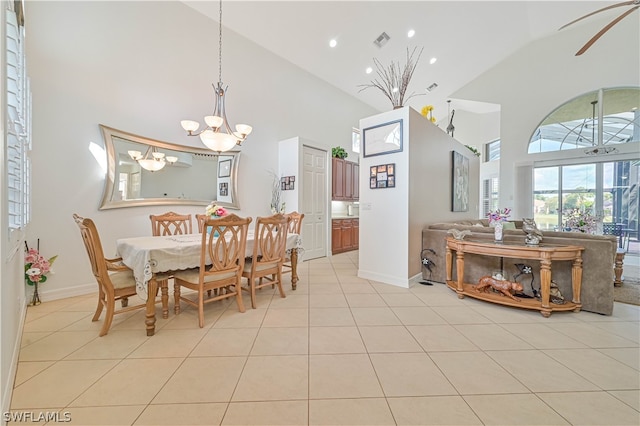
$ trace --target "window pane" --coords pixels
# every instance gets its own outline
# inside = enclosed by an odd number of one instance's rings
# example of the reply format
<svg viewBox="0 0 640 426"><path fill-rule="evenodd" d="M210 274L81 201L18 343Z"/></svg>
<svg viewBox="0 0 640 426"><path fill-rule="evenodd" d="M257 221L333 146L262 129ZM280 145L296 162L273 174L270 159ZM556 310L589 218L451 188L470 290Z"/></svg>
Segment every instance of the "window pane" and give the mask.
<svg viewBox="0 0 640 426"><path fill-rule="evenodd" d="M559 188L559 167L547 167L543 168L538 168L534 169L534 219L540 230L555 230L559 223L558 204L559 196L558 192Z"/></svg>
<svg viewBox="0 0 640 426"><path fill-rule="evenodd" d="M558 183L559 181L559 171L558 167L548 167L544 168L536 168L534 171L534 191L537 193L541 191L557 191L559 187Z"/></svg>
<svg viewBox="0 0 640 426"><path fill-rule="evenodd" d="M640 88L632 88L602 89L602 106L598 100L598 91L591 92L574 99L558 107L547 116L533 133L528 148L528 153L534 153L564 150L589 148L600 145L618 144L636 141L640 140ZM599 134L599 117L602 112L602 141Z"/></svg>
<svg viewBox="0 0 640 426"><path fill-rule="evenodd" d="M496 140L491 142L490 142L485 145L485 155L486 161L490 161L499 160L500 158L500 140Z"/></svg>
<svg viewBox="0 0 640 426"><path fill-rule="evenodd" d="M352 132L352 151L356 153L360 153L360 149L361 139L360 130L353 127Z"/></svg>
<svg viewBox="0 0 640 426"><path fill-rule="evenodd" d="M540 230L556 230L559 224L558 205L558 201L559 197L557 192L550 192L543 194L536 194L534 200L534 218Z"/></svg>
<svg viewBox="0 0 640 426"><path fill-rule="evenodd" d="M640 141L640 90L633 91L629 89L621 89L605 89L603 92L603 106L604 110L603 127L603 144L614 144Z"/></svg>
<svg viewBox="0 0 640 426"><path fill-rule="evenodd" d="M596 170L595 164L581 164L583 165L562 166L562 188L563 192L579 190L595 190Z"/></svg>

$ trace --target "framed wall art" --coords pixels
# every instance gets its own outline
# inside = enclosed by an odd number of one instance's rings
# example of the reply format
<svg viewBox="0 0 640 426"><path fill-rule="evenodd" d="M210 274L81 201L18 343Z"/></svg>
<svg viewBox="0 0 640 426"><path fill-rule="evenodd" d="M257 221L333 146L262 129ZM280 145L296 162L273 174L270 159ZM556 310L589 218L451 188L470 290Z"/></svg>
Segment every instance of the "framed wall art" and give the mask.
<svg viewBox="0 0 640 426"><path fill-rule="evenodd" d="M376 165L370 167L370 189L385 188L391 188L395 187L395 163L389 163L391 164Z"/></svg>
<svg viewBox="0 0 640 426"><path fill-rule="evenodd" d="M228 183L226 182L219 184L219 192L220 196L227 196L228 194Z"/></svg>
<svg viewBox="0 0 640 426"><path fill-rule="evenodd" d="M219 162L218 177L222 178L223 177L228 177L230 176L231 168L231 160L225 160Z"/></svg>
<svg viewBox="0 0 640 426"><path fill-rule="evenodd" d="M452 151L452 205L451 210L454 212L464 212L468 211L469 205L469 159L456 151Z"/></svg>
<svg viewBox="0 0 640 426"><path fill-rule="evenodd" d="M284 176L286 177L281 177L281 190L294 190L295 188L295 176Z"/></svg>
<svg viewBox="0 0 640 426"><path fill-rule="evenodd" d="M402 119L390 122L363 129L362 148L363 146L363 157L367 157L403 151L403 124Z"/></svg>

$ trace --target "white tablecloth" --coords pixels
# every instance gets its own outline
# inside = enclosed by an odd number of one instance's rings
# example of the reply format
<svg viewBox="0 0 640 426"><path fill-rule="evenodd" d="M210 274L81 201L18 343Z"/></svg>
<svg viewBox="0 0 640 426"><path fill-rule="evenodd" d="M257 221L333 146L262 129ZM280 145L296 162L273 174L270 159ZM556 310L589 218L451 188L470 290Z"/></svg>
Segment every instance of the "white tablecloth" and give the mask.
<svg viewBox="0 0 640 426"><path fill-rule="evenodd" d="M122 257L124 264L133 270L136 281L138 296L147 299L147 284L155 272L156 273L194 268L199 266L202 240L202 234L194 234L167 236L151 236L117 239L117 255ZM287 250L301 247L301 240L298 234L287 234ZM246 254L247 258L253 254L254 240L254 233L251 229L247 235Z"/></svg>

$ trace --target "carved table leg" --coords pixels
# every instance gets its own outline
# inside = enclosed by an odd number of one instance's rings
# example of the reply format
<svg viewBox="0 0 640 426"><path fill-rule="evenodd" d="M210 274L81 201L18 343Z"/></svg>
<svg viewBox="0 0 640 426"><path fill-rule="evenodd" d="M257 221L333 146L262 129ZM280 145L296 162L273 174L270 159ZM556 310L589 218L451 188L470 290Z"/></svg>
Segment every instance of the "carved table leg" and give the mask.
<svg viewBox="0 0 640 426"><path fill-rule="evenodd" d="M464 297L463 291L464 291L463 287L464 277L464 251L456 251L456 261L457 283L457 288L458 298L463 299Z"/></svg>
<svg viewBox="0 0 640 426"><path fill-rule="evenodd" d="M169 314L168 301L169 296L168 295L168 283L169 279L162 281L161 291L162 309L162 318L167 319Z"/></svg>
<svg viewBox="0 0 640 426"><path fill-rule="evenodd" d="M614 272L615 276L614 281L614 286L619 287L623 285L622 277L623 271L623 264L625 255L625 251L618 251L615 257Z"/></svg>
<svg viewBox="0 0 640 426"><path fill-rule="evenodd" d="M452 260L452 250L448 247L447 246L445 255L446 263L446 271L445 269L446 275L446 281L451 281L452 279L452 267L453 269Z"/></svg>
<svg viewBox="0 0 640 426"><path fill-rule="evenodd" d="M297 286L298 277L297 272L297 267L298 255L297 250L298 249L294 248L291 251L291 265L292 269L291 274L292 290L296 290Z"/></svg>
<svg viewBox="0 0 640 426"><path fill-rule="evenodd" d="M581 257L574 260L572 267L572 285L573 295L572 302L577 305L573 311L578 313L581 309L581 304L580 295L581 291L582 271L582 259Z"/></svg>
<svg viewBox="0 0 640 426"><path fill-rule="evenodd" d="M155 332L155 324L156 320L155 313L155 305L157 289L157 282L155 278L151 278L148 282L147 294L146 311L146 318L145 320L147 336L153 336Z"/></svg>
<svg viewBox="0 0 640 426"><path fill-rule="evenodd" d="M541 314L545 317L549 317L551 314L551 308L549 303L550 295L551 273L551 261L548 259L542 259L541 262L540 274L541 286Z"/></svg>

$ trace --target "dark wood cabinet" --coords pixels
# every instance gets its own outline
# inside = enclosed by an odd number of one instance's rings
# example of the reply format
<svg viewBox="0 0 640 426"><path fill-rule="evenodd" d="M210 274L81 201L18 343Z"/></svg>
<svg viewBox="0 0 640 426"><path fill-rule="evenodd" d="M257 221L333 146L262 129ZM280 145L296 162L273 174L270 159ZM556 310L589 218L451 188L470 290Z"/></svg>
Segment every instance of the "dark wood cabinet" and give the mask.
<svg viewBox="0 0 640 426"><path fill-rule="evenodd" d="M344 196L346 200L353 200L353 163L346 161L344 163Z"/></svg>
<svg viewBox="0 0 640 426"><path fill-rule="evenodd" d="M332 252L333 254L341 252L342 246L342 232L340 220L332 220L332 240L331 244L332 248Z"/></svg>
<svg viewBox="0 0 640 426"><path fill-rule="evenodd" d="M353 163L353 191L352 195L354 200L359 200L359 164L357 163Z"/></svg>
<svg viewBox="0 0 640 426"><path fill-rule="evenodd" d="M332 200L343 201L358 201L359 197L359 165L356 163L337 158L332 158Z"/></svg>
<svg viewBox="0 0 640 426"><path fill-rule="evenodd" d="M344 164L344 160L336 158L332 158L332 200L344 200L344 177L345 171Z"/></svg>
<svg viewBox="0 0 640 426"><path fill-rule="evenodd" d="M332 219L332 252L333 254L356 250L359 248L359 219Z"/></svg>

